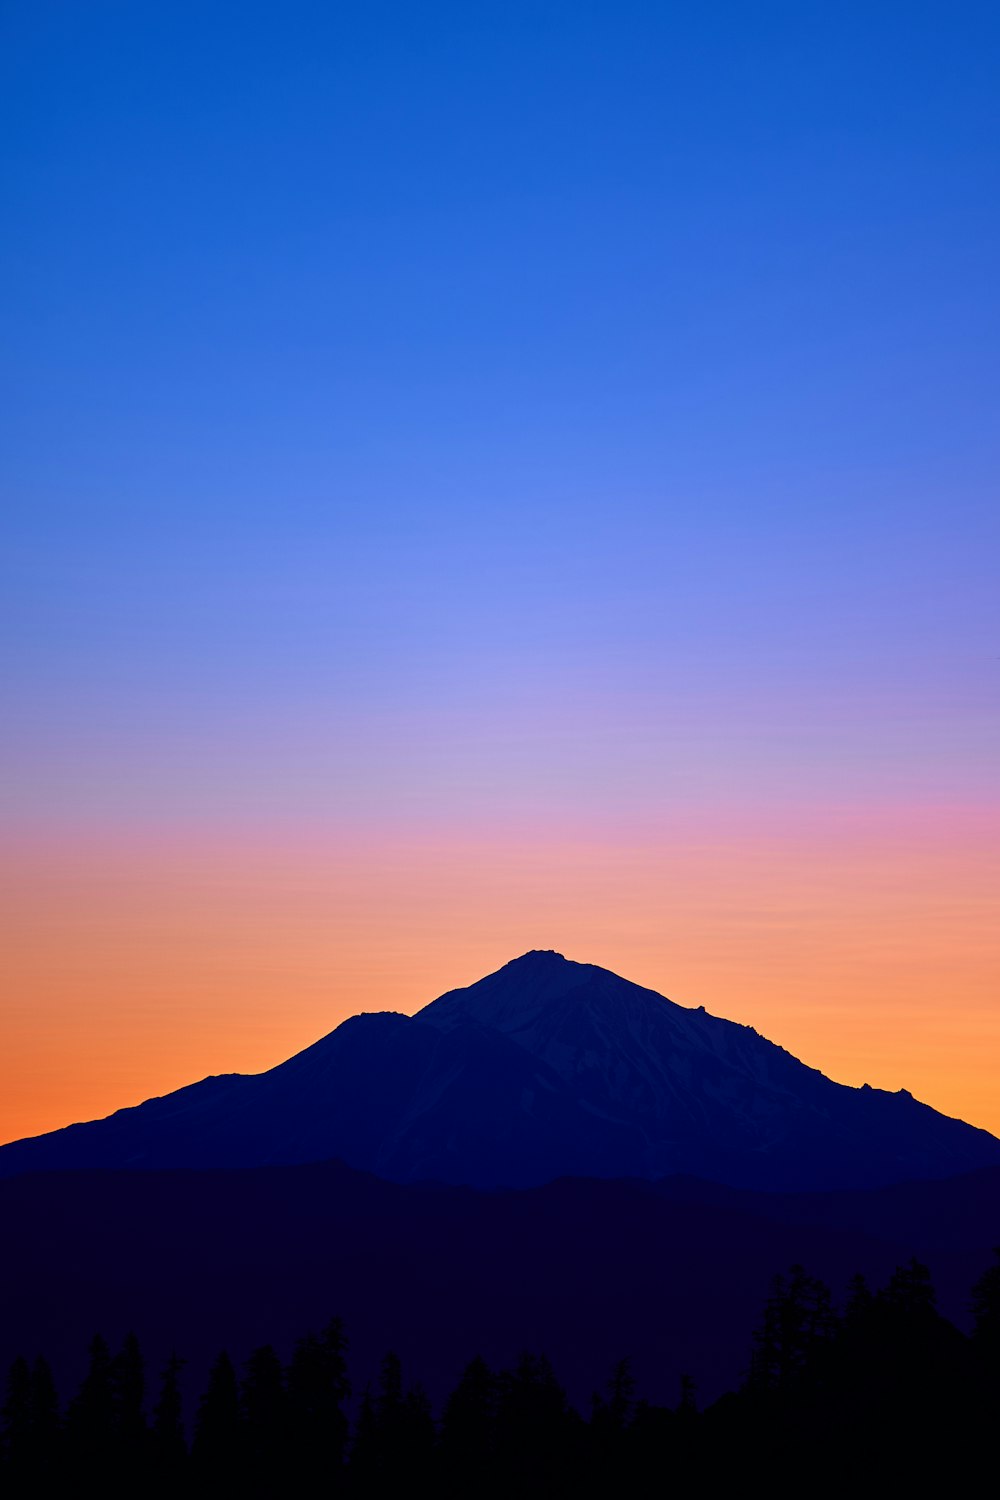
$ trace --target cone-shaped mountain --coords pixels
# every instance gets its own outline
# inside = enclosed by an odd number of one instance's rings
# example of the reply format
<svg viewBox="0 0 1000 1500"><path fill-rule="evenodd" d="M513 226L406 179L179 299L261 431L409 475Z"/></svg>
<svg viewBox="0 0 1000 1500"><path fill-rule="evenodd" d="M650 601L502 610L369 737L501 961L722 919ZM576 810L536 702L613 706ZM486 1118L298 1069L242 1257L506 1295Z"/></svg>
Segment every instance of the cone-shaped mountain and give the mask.
<svg viewBox="0 0 1000 1500"><path fill-rule="evenodd" d="M481 1186L532 1185L561 1175L656 1178L682 1172L745 1187L783 1189L870 1185L955 1174L1000 1161L1000 1140L898 1093L839 1085L747 1027L672 1002L600 968L536 950L467 988L450 991L412 1017L390 1012L353 1016L325 1038L266 1074L213 1077L137 1108L0 1148L0 1174L74 1167L244 1166L315 1161L335 1157L399 1182L430 1179Z"/></svg>

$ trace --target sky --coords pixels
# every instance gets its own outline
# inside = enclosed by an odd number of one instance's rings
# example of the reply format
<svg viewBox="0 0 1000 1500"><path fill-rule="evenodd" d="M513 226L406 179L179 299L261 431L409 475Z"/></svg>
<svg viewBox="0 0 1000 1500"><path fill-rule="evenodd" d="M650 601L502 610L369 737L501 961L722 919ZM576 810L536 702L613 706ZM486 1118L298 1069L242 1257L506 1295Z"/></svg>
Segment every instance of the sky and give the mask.
<svg viewBox="0 0 1000 1500"><path fill-rule="evenodd" d="M7 3L0 13L2 532L2 1016L0 1141L97 1116L207 1074L270 1067L362 1008L410 1011L533 947L556 949L758 1029L841 1082L907 1089L941 1109L1000 1132L1000 517L997 407L1000 339L1000 14L991 3L420 3Z"/></svg>

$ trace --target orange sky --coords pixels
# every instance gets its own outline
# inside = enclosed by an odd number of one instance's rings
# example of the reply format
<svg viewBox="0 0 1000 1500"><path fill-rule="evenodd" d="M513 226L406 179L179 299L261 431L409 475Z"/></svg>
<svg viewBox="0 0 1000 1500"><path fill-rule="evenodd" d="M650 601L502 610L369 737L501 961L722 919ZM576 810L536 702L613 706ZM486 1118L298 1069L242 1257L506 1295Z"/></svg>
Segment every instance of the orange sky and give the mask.
<svg viewBox="0 0 1000 1500"><path fill-rule="evenodd" d="M551 947L579 960L597 962L686 1004L748 1023L837 1080L910 1090L939 1109L1000 1132L1000 939L1000 817L953 808L885 811L857 808L813 814L682 816L656 827L593 826L587 835L483 825L410 832L278 829L61 835L10 842L2 871L7 990L0 1074L0 1140L98 1116L217 1071L257 1071L278 1062L361 1009L415 1010L447 988L469 983L531 947Z"/></svg>
<svg viewBox="0 0 1000 1500"><path fill-rule="evenodd" d="M0 600L4 730L0 753L0 1140L99 1115L217 1071L267 1069L363 1007L411 1010L535 947L556 949L755 1027L835 1079L899 1088L1000 1133L1000 718L996 381L996 7L977 6L946 29L932 6L738 7L685 6L423 7L294 10L244 7L235 28L223 7L22 5L4 34L5 188L4 458Z"/></svg>

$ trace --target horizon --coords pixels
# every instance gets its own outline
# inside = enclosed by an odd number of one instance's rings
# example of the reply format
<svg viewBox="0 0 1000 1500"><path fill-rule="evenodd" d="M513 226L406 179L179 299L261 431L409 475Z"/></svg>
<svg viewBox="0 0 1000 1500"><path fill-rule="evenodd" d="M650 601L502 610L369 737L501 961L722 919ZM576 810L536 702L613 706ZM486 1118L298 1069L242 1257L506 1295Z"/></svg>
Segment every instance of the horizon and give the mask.
<svg viewBox="0 0 1000 1500"><path fill-rule="evenodd" d="M1 601L5 678L0 933L5 951L0 1140L104 1115L218 1071L261 1072L361 1009L414 1009L533 945L580 953L645 987L752 1027L838 1082L899 1090L1000 1135L1000 717L997 465L1000 15L986 4L654 9L636 3L383 6L204 7L13 0L0 19L7 310L1 363L7 419Z"/></svg>
<svg viewBox="0 0 1000 1500"><path fill-rule="evenodd" d="M425 1010L431 1008L437 1001L464 993L477 987L479 983L494 978L505 970L517 965L523 967L526 961L541 958L553 958L570 967L580 969L595 969L634 987L635 983L626 976L589 961L572 958L553 949L532 948L504 962L496 969L469 982L444 991L410 1012L388 1009L354 1011L340 1019L333 1028L299 1047L287 1056L280 1057L254 1073L244 1073L233 1070L226 1070L220 1074L205 1076L259 1077L304 1052L309 1051L331 1037L336 1030L350 1020L365 1016L392 1015L415 1019ZM680 1009L705 1013L713 1020L718 1020L726 1024L748 1027L763 1041L788 1052L779 1039L765 1034L746 1022L737 1022L722 1014L711 1011L703 1004L686 1006L657 990L644 986L637 986L653 998ZM904 1086L891 1090L886 1090L865 1081L859 1084L849 1084L828 1074L823 1068L817 1068L830 1082L853 1089L872 1089L873 1091L908 1095L921 1103L934 1108L933 1102L922 1098ZM107 1118L112 1114L162 1096L150 1096L124 1105L116 1105L103 1116L97 1118ZM0 1140L0 1145L15 1144L20 1140L33 1138L34 1134L45 1134L50 1132L44 1130L25 1137ZM793 1058L812 1070L817 1067L807 1058L802 1058L791 1052ZM57 1130L74 1124L89 1123L83 1120L67 1120L53 1128ZM187 1079L180 1087L207 1080L203 1077ZM974 1121L966 1119L965 1123L985 1129ZM937 1111L947 1116L948 1111Z"/></svg>

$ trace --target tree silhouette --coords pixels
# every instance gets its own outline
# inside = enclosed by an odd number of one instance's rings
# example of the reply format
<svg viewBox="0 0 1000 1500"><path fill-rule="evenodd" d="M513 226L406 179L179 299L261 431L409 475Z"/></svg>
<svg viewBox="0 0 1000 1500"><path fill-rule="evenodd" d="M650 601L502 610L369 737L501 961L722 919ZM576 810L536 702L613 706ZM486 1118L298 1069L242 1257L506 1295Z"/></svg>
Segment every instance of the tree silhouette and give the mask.
<svg viewBox="0 0 1000 1500"><path fill-rule="evenodd" d="M406 1463L406 1435L405 1402L401 1363L398 1355L391 1351L383 1358L374 1404L374 1429L376 1440L376 1471L384 1484L392 1488L403 1481Z"/></svg>
<svg viewBox="0 0 1000 1500"><path fill-rule="evenodd" d="M147 1460L148 1431L144 1409L145 1381L144 1363L138 1341L134 1333L128 1333L120 1352L113 1359L110 1372L112 1389L115 1457L115 1471L125 1487L133 1489L141 1484Z"/></svg>
<svg viewBox="0 0 1000 1500"><path fill-rule="evenodd" d="M490 1471L495 1447L498 1393L496 1377L482 1358L477 1356L466 1367L444 1408L441 1432L441 1457L442 1481L449 1493L466 1495L484 1471Z"/></svg>
<svg viewBox="0 0 1000 1500"><path fill-rule="evenodd" d="M592 1399L592 1424L611 1433L622 1433L631 1420L635 1402L635 1383L628 1358L622 1359L615 1366L608 1383L606 1396L596 1392Z"/></svg>
<svg viewBox="0 0 1000 1500"><path fill-rule="evenodd" d="M239 1395L235 1370L227 1351L222 1351L212 1367L206 1391L199 1404L191 1455L194 1472L205 1489L217 1486L228 1488L243 1476L242 1428Z"/></svg>
<svg viewBox="0 0 1000 1500"><path fill-rule="evenodd" d="M565 1393L556 1378L547 1357L523 1353L513 1371L502 1371L498 1382L497 1451L500 1458L499 1469L506 1485L528 1487L534 1484L550 1486L555 1493L564 1488L567 1481L568 1457L574 1420L570 1415Z"/></svg>
<svg viewBox="0 0 1000 1500"><path fill-rule="evenodd" d="M32 1451L31 1402L31 1372L27 1360L20 1355L10 1367L5 1398L2 1410L4 1433L2 1452L9 1481L21 1482L30 1471Z"/></svg>
<svg viewBox="0 0 1000 1500"><path fill-rule="evenodd" d="M996 1365L990 1365L1000 1314L1000 1253L973 1288L974 1328L969 1339L938 1313L929 1269L915 1259L895 1269L885 1286L873 1293L860 1276L850 1282L843 1316L836 1316L826 1286L797 1265L774 1281L754 1340L751 1370L743 1386L699 1411L691 1379L684 1377L675 1411L637 1399L629 1361L619 1361L586 1422L574 1411L545 1356L522 1354L515 1367L495 1374L480 1357L468 1364L446 1403L438 1439L429 1401L419 1386L406 1388L398 1355L385 1355L374 1391L364 1392L346 1464L348 1383L343 1329L339 1321L298 1341L287 1371L269 1344L250 1354L241 1383L226 1352L215 1361L198 1409L191 1460L187 1459L181 1415L180 1359L173 1354L165 1366L151 1427L146 1429L142 1352L131 1334L113 1360L102 1337L94 1336L86 1375L61 1427L55 1390L46 1361L13 1361L0 1411L0 1493L9 1500L82 1490L123 1497L193 1495L374 1497L426 1489L452 1500L548 1497L554 1494L643 1494L665 1488L718 1492L765 1485L771 1494L800 1494L815 1488L973 1493L993 1462L999 1401Z"/></svg>
<svg viewBox="0 0 1000 1500"><path fill-rule="evenodd" d="M58 1397L50 1366L44 1357L38 1355L32 1367L30 1390L30 1433L33 1470L39 1482L58 1473L61 1455L61 1423Z"/></svg>
<svg viewBox="0 0 1000 1500"><path fill-rule="evenodd" d="M407 1393L404 1389L401 1361L391 1350L383 1359L374 1398L367 1389L362 1400L351 1458L352 1485L359 1494L390 1493L409 1484L413 1471L427 1470L434 1446L435 1432L428 1401L418 1386Z"/></svg>
<svg viewBox="0 0 1000 1500"><path fill-rule="evenodd" d="M377 1484L379 1471L379 1437L374 1398L368 1386L361 1396L349 1460L350 1489L352 1494L364 1495L370 1493Z"/></svg>
<svg viewBox="0 0 1000 1500"><path fill-rule="evenodd" d="M906 1264L895 1269L886 1287L878 1293L878 1301L898 1318L911 1324L929 1326L934 1316L936 1297L929 1270L926 1265L913 1258Z"/></svg>
<svg viewBox="0 0 1000 1500"><path fill-rule="evenodd" d="M792 1265L787 1277L780 1274L774 1278L771 1293L765 1305L762 1324L755 1333L750 1375L751 1383L756 1389L788 1394L810 1366L821 1348L828 1346L838 1327L830 1292L823 1282L808 1275L800 1264Z"/></svg>
<svg viewBox="0 0 1000 1500"><path fill-rule="evenodd" d="M978 1354L985 1366L996 1377L1000 1377L1000 1246L994 1248L994 1263L984 1272L972 1289L973 1341Z"/></svg>
<svg viewBox="0 0 1000 1500"><path fill-rule="evenodd" d="M616 1364L607 1385L606 1393L593 1393L591 1406L589 1454L593 1477L601 1490L615 1487L616 1481L620 1481L627 1463L628 1447L627 1436L635 1411L635 1384L628 1359L623 1359Z"/></svg>
<svg viewBox="0 0 1000 1500"><path fill-rule="evenodd" d="M180 1374L184 1361L172 1352L163 1371L159 1396L153 1411L153 1419L150 1437L150 1451L152 1472L162 1490L168 1493L180 1486L187 1467L187 1451L182 1416L182 1398L180 1386Z"/></svg>
<svg viewBox="0 0 1000 1500"><path fill-rule="evenodd" d="M265 1493L274 1493L278 1487L283 1464L287 1461L287 1403L282 1366L273 1346L265 1345L254 1351L248 1359L240 1390L244 1461L255 1488Z"/></svg>
<svg viewBox="0 0 1000 1500"><path fill-rule="evenodd" d="M428 1473L434 1453L437 1435L430 1401L423 1387L418 1383L410 1387L406 1394L402 1419L402 1449L401 1460L404 1473L412 1471Z"/></svg>
<svg viewBox="0 0 1000 1500"><path fill-rule="evenodd" d="M848 1285L848 1297L844 1312L844 1323L846 1328L855 1322L862 1326L870 1315L873 1302L873 1295L863 1274L857 1273L851 1279Z"/></svg>
<svg viewBox="0 0 1000 1500"><path fill-rule="evenodd" d="M61 1438L59 1404L50 1369L44 1358L38 1357L31 1368L23 1357L18 1357L11 1366L5 1397L0 1413L2 1432L0 1439L0 1472L5 1473L8 1487L14 1493L20 1486L37 1489L45 1481L56 1481L61 1457Z"/></svg>
<svg viewBox="0 0 1000 1500"><path fill-rule="evenodd" d="M66 1450L70 1471L83 1471L93 1476L96 1481L107 1487L113 1483L116 1452L116 1398L111 1356L105 1339L98 1333L91 1342L89 1368L78 1393L68 1407L66 1423Z"/></svg>
<svg viewBox="0 0 1000 1500"><path fill-rule="evenodd" d="M690 1375L685 1373L681 1375L678 1408L678 1415L684 1420L692 1420L697 1414L698 1408L696 1383Z"/></svg>
<svg viewBox="0 0 1000 1500"><path fill-rule="evenodd" d="M295 1471L301 1484L312 1478L323 1490L342 1485L349 1431L345 1406L350 1394L346 1357L347 1343L341 1319L333 1319L319 1337L311 1333L297 1343L288 1369L287 1382L289 1438Z"/></svg>

